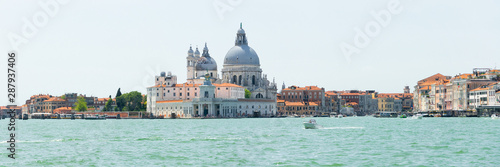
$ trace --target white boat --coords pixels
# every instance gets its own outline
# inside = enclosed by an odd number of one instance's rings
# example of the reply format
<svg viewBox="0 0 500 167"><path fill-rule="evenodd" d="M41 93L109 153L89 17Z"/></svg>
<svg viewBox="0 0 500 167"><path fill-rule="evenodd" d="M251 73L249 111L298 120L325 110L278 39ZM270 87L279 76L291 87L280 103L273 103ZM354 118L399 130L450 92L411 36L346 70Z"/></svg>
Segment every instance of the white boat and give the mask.
<svg viewBox="0 0 500 167"><path fill-rule="evenodd" d="M500 117L495 114L494 114L490 116L492 117L490 118L495 119L500 119Z"/></svg>
<svg viewBox="0 0 500 167"><path fill-rule="evenodd" d="M336 117L339 118L343 118L343 116L344 115L340 114Z"/></svg>
<svg viewBox="0 0 500 167"><path fill-rule="evenodd" d="M302 123L304 124L305 129L317 129L322 127L321 125L317 124L315 120L313 119L312 119L307 122Z"/></svg>
<svg viewBox="0 0 500 167"><path fill-rule="evenodd" d="M423 117L423 115L421 114L418 114L414 115L410 118L415 119L422 119Z"/></svg>

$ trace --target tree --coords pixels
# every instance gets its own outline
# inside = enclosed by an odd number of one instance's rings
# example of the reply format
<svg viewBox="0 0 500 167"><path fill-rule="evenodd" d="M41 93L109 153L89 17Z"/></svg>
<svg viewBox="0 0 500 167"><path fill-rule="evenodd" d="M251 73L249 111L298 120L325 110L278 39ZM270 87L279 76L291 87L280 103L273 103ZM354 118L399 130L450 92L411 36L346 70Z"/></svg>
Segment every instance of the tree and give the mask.
<svg viewBox="0 0 500 167"><path fill-rule="evenodd" d="M122 110L126 103L126 100L124 95L122 95L117 97L116 98L116 104L119 111L123 111Z"/></svg>
<svg viewBox="0 0 500 167"><path fill-rule="evenodd" d="M124 97L126 106L127 106L130 111L140 111L142 107L142 104L143 98L141 93L136 91L134 91L121 95Z"/></svg>
<svg viewBox="0 0 500 167"><path fill-rule="evenodd" d="M66 99L66 96L64 95L61 96L62 99Z"/></svg>
<svg viewBox="0 0 500 167"><path fill-rule="evenodd" d="M251 96L251 92L247 89L245 89L245 98L250 98Z"/></svg>
<svg viewBox="0 0 500 167"><path fill-rule="evenodd" d="M110 97L109 99L105 104L105 106L103 110L106 111L111 111L112 109L112 105L111 107L112 103L112 99Z"/></svg>
<svg viewBox="0 0 500 167"><path fill-rule="evenodd" d="M117 91L115 98L116 98L122 95L120 88L121 89L120 87Z"/></svg>
<svg viewBox="0 0 500 167"><path fill-rule="evenodd" d="M76 107L74 108L78 111L83 112L81 111L86 111L87 109L87 103L84 97L80 96L79 96L76 103L75 104Z"/></svg>

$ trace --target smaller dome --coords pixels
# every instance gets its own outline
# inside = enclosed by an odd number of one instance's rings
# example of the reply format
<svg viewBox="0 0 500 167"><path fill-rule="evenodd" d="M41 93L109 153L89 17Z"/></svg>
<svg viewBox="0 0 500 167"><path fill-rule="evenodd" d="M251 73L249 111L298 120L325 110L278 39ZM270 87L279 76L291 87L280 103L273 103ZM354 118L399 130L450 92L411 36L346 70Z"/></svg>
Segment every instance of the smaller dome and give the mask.
<svg viewBox="0 0 500 167"><path fill-rule="evenodd" d="M194 53L195 55L195 56L199 57L200 55L200 51L198 49L198 47L197 47Z"/></svg>
<svg viewBox="0 0 500 167"><path fill-rule="evenodd" d="M200 57L196 63L195 68L198 71L204 71L208 70L212 71L213 70L217 70L217 65L215 61L212 57Z"/></svg>
<svg viewBox="0 0 500 167"><path fill-rule="evenodd" d="M192 57L194 52L193 51L191 45L188 51L188 56L191 57Z"/></svg>

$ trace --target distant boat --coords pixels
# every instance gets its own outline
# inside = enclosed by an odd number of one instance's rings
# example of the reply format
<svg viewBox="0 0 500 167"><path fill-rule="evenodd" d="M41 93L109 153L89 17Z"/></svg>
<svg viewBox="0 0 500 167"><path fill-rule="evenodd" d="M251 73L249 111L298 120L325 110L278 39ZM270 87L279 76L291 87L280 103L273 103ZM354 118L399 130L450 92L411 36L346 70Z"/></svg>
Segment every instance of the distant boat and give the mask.
<svg viewBox="0 0 500 167"><path fill-rule="evenodd" d="M492 117L490 118L495 119L500 119L500 117L495 114L494 114L490 116Z"/></svg>
<svg viewBox="0 0 500 167"><path fill-rule="evenodd" d="M398 116L398 114L394 112L379 112L381 113L376 113L375 116L377 118L397 118Z"/></svg>
<svg viewBox="0 0 500 167"><path fill-rule="evenodd" d="M94 115L96 116L87 116L86 115L85 120L106 120L106 117L104 116Z"/></svg>
<svg viewBox="0 0 500 167"><path fill-rule="evenodd" d="M339 118L343 118L343 116L344 115L340 114L336 117Z"/></svg>
<svg viewBox="0 0 500 167"><path fill-rule="evenodd" d="M302 123L304 124L305 129L317 129L322 127L321 125L317 124L315 120L313 119L312 119L307 122Z"/></svg>

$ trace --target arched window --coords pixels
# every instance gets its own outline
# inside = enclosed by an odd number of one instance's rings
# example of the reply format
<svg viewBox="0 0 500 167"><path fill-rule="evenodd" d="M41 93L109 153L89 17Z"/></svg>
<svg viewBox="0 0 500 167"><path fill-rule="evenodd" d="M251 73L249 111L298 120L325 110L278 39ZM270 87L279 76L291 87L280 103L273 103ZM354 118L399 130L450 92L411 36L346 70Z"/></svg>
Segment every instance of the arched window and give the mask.
<svg viewBox="0 0 500 167"><path fill-rule="evenodd" d="M209 98L209 94L208 91L205 91L205 96L203 97L208 98Z"/></svg>
<svg viewBox="0 0 500 167"><path fill-rule="evenodd" d="M233 77L233 83L236 84L237 84L237 80L238 82L237 77L235 74Z"/></svg>
<svg viewBox="0 0 500 167"><path fill-rule="evenodd" d="M252 85L256 85L256 78L254 74L252 77Z"/></svg>
<svg viewBox="0 0 500 167"><path fill-rule="evenodd" d="M260 93L259 92L256 96L256 98L263 98L263 95Z"/></svg>

